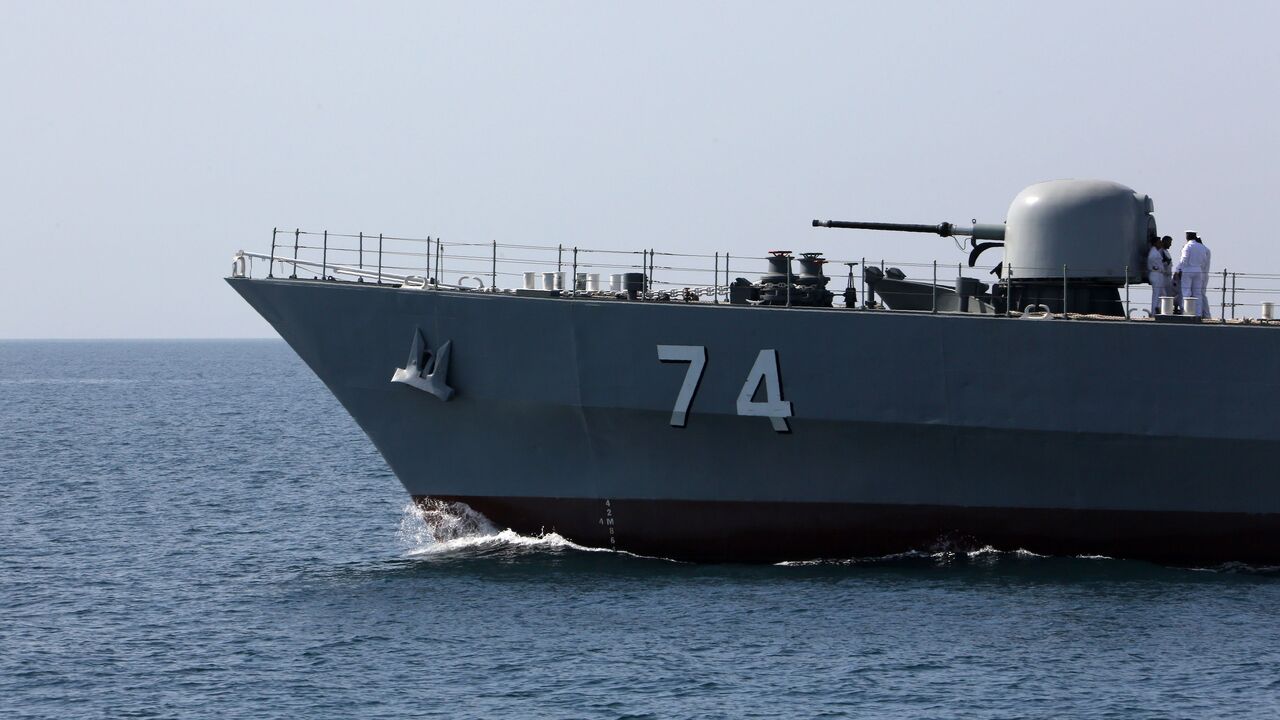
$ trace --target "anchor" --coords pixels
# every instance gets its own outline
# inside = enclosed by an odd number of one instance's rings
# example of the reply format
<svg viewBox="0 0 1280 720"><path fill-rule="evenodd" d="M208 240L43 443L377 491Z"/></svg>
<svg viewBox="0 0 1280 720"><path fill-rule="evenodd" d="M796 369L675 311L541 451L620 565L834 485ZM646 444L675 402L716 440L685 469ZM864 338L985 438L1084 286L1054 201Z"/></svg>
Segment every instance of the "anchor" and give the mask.
<svg viewBox="0 0 1280 720"><path fill-rule="evenodd" d="M396 368L390 382L398 382L429 393L444 401L450 400L455 391L447 383L451 345L451 341L444 342L434 354L428 349L421 329L416 329L409 355L404 368Z"/></svg>

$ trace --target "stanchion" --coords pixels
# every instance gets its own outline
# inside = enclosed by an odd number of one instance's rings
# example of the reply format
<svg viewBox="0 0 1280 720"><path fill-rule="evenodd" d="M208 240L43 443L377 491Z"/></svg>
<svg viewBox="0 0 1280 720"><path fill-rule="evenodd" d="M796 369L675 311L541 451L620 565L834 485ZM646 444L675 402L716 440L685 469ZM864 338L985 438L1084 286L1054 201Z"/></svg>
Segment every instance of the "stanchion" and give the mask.
<svg viewBox="0 0 1280 720"><path fill-rule="evenodd" d="M860 267L862 268L860 282L861 287L862 307L865 310L868 306L869 299L866 294L866 278L865 271L866 265L865 256L860 259Z"/></svg>
<svg viewBox="0 0 1280 720"><path fill-rule="evenodd" d="M1006 317L1010 316L1011 307L1013 302L1013 282L1014 274L1012 265L1007 266L1006 281Z"/></svg>
<svg viewBox="0 0 1280 720"><path fill-rule="evenodd" d="M1127 264L1125 267L1125 316L1126 321L1131 320L1130 308L1131 310L1130 290L1129 267Z"/></svg>
<svg viewBox="0 0 1280 720"><path fill-rule="evenodd" d="M1237 279L1237 273L1232 273L1231 276L1232 285L1231 294L1231 318L1235 320L1237 301L1236 297Z"/></svg>
<svg viewBox="0 0 1280 720"><path fill-rule="evenodd" d="M792 278L790 257L788 253L787 260L787 267L786 292L787 290L786 299L786 306L791 307L791 298Z"/></svg>
<svg viewBox="0 0 1280 720"><path fill-rule="evenodd" d="M269 263L269 267L268 278L273 278L274 259L275 257L277 236L278 228L273 228L271 248L271 257Z"/></svg>
<svg viewBox="0 0 1280 720"><path fill-rule="evenodd" d="M1068 266L1064 263L1063 268L1063 314L1065 320L1068 312L1068 292L1067 269Z"/></svg>
<svg viewBox="0 0 1280 720"><path fill-rule="evenodd" d="M648 284L650 293L654 291L655 281L653 277L655 270L655 250L651 247L649 250L649 263Z"/></svg>
<svg viewBox="0 0 1280 720"><path fill-rule="evenodd" d="M1222 285L1220 311L1220 321L1225 323L1226 319L1226 301L1227 279L1228 272L1225 268L1222 272Z"/></svg>
<svg viewBox="0 0 1280 720"><path fill-rule="evenodd" d="M937 263L936 259L933 263L933 274L932 297L932 313L937 314Z"/></svg>

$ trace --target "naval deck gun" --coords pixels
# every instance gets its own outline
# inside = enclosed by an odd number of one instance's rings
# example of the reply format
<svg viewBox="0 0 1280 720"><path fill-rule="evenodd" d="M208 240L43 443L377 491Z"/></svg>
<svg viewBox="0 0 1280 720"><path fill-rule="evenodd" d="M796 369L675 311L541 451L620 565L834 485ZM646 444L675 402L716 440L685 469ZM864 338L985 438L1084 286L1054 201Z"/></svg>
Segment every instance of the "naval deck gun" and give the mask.
<svg viewBox="0 0 1280 720"><path fill-rule="evenodd" d="M945 221L936 225L827 220L813 220L813 227L936 234L942 237L965 236L970 237L969 267L974 267L980 254L987 250L1003 246L1005 258L991 271L998 279L988 296L984 288L975 296L999 312L1031 305L1046 306L1053 312L1079 312L1121 316L1124 312L1118 289L1132 282L1146 282L1145 259L1149 241L1157 235L1152 198L1120 184L1097 180L1054 180L1033 185L1020 192L1009 206L1006 223L959 226ZM921 296L920 288L930 288L932 296L944 289L930 284L908 282L900 272L894 277L874 268L863 268L865 281L891 309L918 309L910 298ZM974 280L959 277L955 288L944 288L962 297L974 290Z"/></svg>
<svg viewBox="0 0 1280 720"><path fill-rule="evenodd" d="M933 233L942 237L967 236L975 239L1004 241L1006 226L1002 224L975 224L969 227L958 226L946 221L935 225L832 220L820 220L814 219L811 226L816 227L923 233Z"/></svg>
<svg viewBox="0 0 1280 720"><path fill-rule="evenodd" d="M874 304L872 298L878 296L884 305L892 309L956 311L993 314L1004 310L1002 289L997 286L994 298L988 291L991 287L974 279L958 276L953 287L909 280L898 268L885 269L871 266L863 269L863 279L869 292L865 301L869 307ZM812 227L934 234L943 237L969 237L971 245L967 266L974 267L979 255L989 249L1003 245L1006 228L1005 224L975 223L970 226L962 226L943 221L937 225L813 219ZM1000 266L996 266L992 274L1000 275Z"/></svg>

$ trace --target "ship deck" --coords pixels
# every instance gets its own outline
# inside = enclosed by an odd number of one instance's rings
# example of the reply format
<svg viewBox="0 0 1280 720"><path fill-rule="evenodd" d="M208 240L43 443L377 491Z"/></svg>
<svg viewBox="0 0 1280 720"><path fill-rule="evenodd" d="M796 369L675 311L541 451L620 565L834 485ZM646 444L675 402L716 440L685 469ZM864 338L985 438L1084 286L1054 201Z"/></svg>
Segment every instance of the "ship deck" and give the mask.
<svg viewBox="0 0 1280 720"><path fill-rule="evenodd" d="M1212 273L1207 295L1213 312L1210 318L1198 319L1180 315L1151 315L1151 288L1138 276L1117 289L1124 315L1074 310L1064 292L1060 312L1043 305L985 313L961 312L939 300L964 280L991 283L990 272L953 262L911 262L862 258L825 260L825 268L845 268L843 276L827 275L835 302L829 307L730 301L735 285L755 281L766 268L766 258L725 253L702 254L667 252L650 249L626 251L557 245L446 242L441 239L277 229L272 234L269 253L239 251L233 258L232 277L261 277L344 284L364 289L393 289L538 298L554 301L576 300L660 303L712 308L784 309L790 312L881 312L1012 319L1067 320L1087 322L1152 322L1249 327L1280 327L1275 305L1280 305L1280 274L1221 271ZM854 268L875 268L909 273L921 289L914 305L925 309L897 309L873 301L863 273ZM638 288L624 290L627 272L642 279ZM954 273L954 285L937 279ZM792 287L806 279L797 275ZM1024 268L1022 275L1036 274Z"/></svg>

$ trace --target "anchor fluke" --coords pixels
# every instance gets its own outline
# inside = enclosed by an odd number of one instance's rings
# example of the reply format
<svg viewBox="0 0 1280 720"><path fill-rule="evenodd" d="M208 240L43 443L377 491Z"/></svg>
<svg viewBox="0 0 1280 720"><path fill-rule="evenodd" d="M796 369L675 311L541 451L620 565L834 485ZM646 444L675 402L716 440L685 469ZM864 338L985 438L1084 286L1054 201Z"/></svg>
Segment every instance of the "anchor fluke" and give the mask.
<svg viewBox="0 0 1280 720"><path fill-rule="evenodd" d="M429 350L421 329L416 329L405 367L396 369L390 381L404 384L429 393L444 401L450 400L454 394L454 389L447 384L451 347L451 341L446 341L433 353Z"/></svg>

